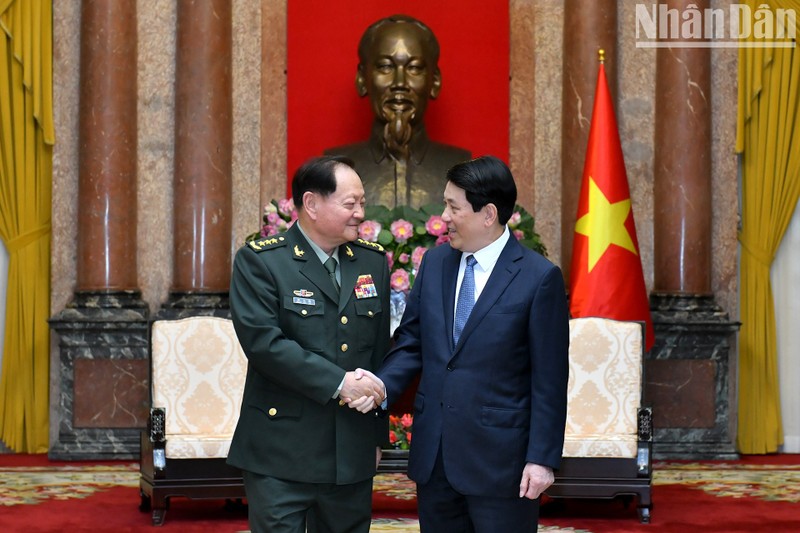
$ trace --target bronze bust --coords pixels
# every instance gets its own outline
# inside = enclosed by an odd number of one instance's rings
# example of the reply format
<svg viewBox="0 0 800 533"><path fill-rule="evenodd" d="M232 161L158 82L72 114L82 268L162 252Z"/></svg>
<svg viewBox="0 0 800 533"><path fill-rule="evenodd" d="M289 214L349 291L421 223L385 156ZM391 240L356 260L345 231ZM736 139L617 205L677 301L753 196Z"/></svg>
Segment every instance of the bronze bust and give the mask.
<svg viewBox="0 0 800 533"><path fill-rule="evenodd" d="M455 164L472 158L469 150L432 141L426 133L423 120L428 101L437 97L441 88L441 74L438 66L439 44L433 32L419 20L403 15L394 15L379 20L368 27L361 38L358 49L359 59L356 80L357 93L362 97L369 95L374 116L371 136L367 141L325 149L326 154L344 155L352 159L365 187L367 204L391 207L399 205L421 206L433 203L441 203L448 169Z"/></svg>

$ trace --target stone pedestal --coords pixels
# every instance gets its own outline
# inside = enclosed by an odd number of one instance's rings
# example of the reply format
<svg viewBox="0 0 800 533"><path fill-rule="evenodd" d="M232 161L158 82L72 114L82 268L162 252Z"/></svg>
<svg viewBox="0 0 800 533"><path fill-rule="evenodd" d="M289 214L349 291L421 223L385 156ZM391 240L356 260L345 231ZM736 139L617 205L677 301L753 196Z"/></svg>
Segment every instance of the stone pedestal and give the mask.
<svg viewBox="0 0 800 533"><path fill-rule="evenodd" d="M58 433L56 440L50 443L49 458L59 460L137 459L139 455L139 433L147 424L150 399L150 372L148 352L148 306L142 301L138 291L115 292L77 292L73 301L61 312L49 320L50 326L59 336L60 353L58 375L60 394L51 422L57 421Z"/></svg>
<svg viewBox="0 0 800 533"><path fill-rule="evenodd" d="M651 297L651 309L655 332L655 345L645 357L645 404L653 407L654 438L654 459L683 459L698 460L738 458L731 433L731 421L729 380L731 349L729 341L739 328L740 324L731 320L714 301L712 296L700 295L671 295L653 293Z"/></svg>
<svg viewBox="0 0 800 533"><path fill-rule="evenodd" d="M184 292L172 291L170 296L153 318L153 320L172 320L196 316L214 316L222 318L231 318L228 292Z"/></svg>

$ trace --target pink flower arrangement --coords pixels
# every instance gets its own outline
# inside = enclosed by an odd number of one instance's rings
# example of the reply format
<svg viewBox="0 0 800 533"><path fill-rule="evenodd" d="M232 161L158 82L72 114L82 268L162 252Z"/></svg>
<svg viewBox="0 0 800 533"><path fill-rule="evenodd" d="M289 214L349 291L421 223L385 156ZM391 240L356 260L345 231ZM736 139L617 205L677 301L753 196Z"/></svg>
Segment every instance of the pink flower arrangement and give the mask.
<svg viewBox="0 0 800 533"><path fill-rule="evenodd" d="M366 220L360 224L358 228L359 237L367 241L372 242L377 242L378 236L381 232L382 228L381 224L373 220Z"/></svg>
<svg viewBox="0 0 800 533"><path fill-rule="evenodd" d="M381 244L386 251L388 264L391 274L390 283L394 291L406 292L410 289L425 252L437 244L437 238L446 243L447 227L437 212L430 212L424 209L417 210L404 206L391 210L384 207L371 206L367 208L366 219L359 227L359 233L362 239ZM435 211L440 211L441 207L437 206Z"/></svg>
<svg viewBox="0 0 800 533"><path fill-rule="evenodd" d="M399 292L407 292L413 285L414 279L419 269L424 255L428 249L449 242L446 223L441 219L442 205L431 205L416 209L406 206L400 206L391 210L383 206L370 206L366 208L365 219L359 226L358 230L360 239L381 244L386 252L387 263L390 271L390 283L393 290ZM273 200L265 206L262 217L263 225L260 232L248 236L246 240L270 236L287 230L297 219L297 211L291 197L280 200ZM523 244L545 255L546 251L534 229L534 219L521 206L517 206L508 223L514 235Z"/></svg>
<svg viewBox="0 0 800 533"><path fill-rule="evenodd" d="M362 239L381 244L387 252L387 260L391 274L391 286L393 290L405 292L409 290L419 269L424 255L428 249L449 242L446 224L441 216L442 205L431 205L416 209L406 206L400 206L391 210L382 206L367 206L366 211L366 219L359 227L359 233ZM544 254L545 250L533 228L533 218L518 205L510 220L509 225L517 238L524 244Z"/></svg>
<svg viewBox="0 0 800 533"><path fill-rule="evenodd" d="M417 246L412 253L411 258L412 265L414 270L418 270L422 260L424 254L428 248L421 246Z"/></svg>
<svg viewBox="0 0 800 533"><path fill-rule="evenodd" d="M292 198L287 198L277 201L277 210L282 216L286 217L290 217L290 219L297 219L297 212Z"/></svg>
<svg viewBox="0 0 800 533"><path fill-rule="evenodd" d="M447 233L447 227L446 223L442 220L441 216L432 215L425 224L425 228L429 234L439 237Z"/></svg>
<svg viewBox="0 0 800 533"><path fill-rule="evenodd" d="M405 243L412 237L414 230L413 224L403 219L393 221L390 227L392 235L398 243Z"/></svg>
<svg viewBox="0 0 800 533"><path fill-rule="evenodd" d="M262 218L263 224L260 232L248 236L245 241L261 237L268 237L286 231L297 219L297 212L291 198L277 201L273 200L264 207Z"/></svg>
<svg viewBox="0 0 800 533"><path fill-rule="evenodd" d="M400 268L394 270L391 274L390 279L390 285L393 290L400 291L407 291L410 287L410 280L409 273L407 270Z"/></svg>

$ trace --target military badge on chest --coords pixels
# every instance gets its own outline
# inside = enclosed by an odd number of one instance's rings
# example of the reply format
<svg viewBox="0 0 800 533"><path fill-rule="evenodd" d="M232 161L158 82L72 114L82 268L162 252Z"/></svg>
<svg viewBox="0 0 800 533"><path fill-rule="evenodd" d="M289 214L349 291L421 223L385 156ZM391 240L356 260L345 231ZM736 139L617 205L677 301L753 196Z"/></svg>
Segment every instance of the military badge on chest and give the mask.
<svg viewBox="0 0 800 533"><path fill-rule="evenodd" d="M358 277L356 282L354 291L357 299L377 297L377 291L372 278L371 274L365 274Z"/></svg>
<svg viewBox="0 0 800 533"><path fill-rule="evenodd" d="M311 291L303 289L299 290L293 290L294 297L293 298L293 303L297 304L306 305L315 305L315 300L311 297L315 294Z"/></svg>

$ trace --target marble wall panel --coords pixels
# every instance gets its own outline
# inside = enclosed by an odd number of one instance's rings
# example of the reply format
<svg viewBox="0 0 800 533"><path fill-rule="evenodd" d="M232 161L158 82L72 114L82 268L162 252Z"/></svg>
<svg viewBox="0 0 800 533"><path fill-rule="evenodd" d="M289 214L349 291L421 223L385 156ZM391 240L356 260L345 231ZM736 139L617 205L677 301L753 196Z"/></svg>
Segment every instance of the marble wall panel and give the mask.
<svg viewBox="0 0 800 533"><path fill-rule="evenodd" d="M510 97L509 108L509 166L517 182L518 196L517 202L532 213L534 206L534 187L535 107L536 51L535 28L535 9L532 3L524 0L509 0L510 36L510 84L509 91Z"/></svg>
<svg viewBox="0 0 800 533"><path fill-rule="evenodd" d="M232 199L233 209L231 254L235 253L247 235L260 229L262 207L259 200L261 143L260 131L262 110L261 105L262 37L261 25L262 15L262 0L234 1L233 8L233 154Z"/></svg>
<svg viewBox="0 0 800 533"><path fill-rule="evenodd" d="M534 1L535 11L533 19L535 42L535 84L533 101L535 118L534 176L534 208L532 213L535 218L535 227L548 251L548 257L558 265L561 260L561 114L563 27L564 4L561 0Z"/></svg>
<svg viewBox="0 0 800 533"><path fill-rule="evenodd" d="M167 299L173 272L173 208L175 81L176 29L176 4L168 0L141 0L138 5L139 72L138 81L139 102L138 113L138 205L138 278L143 300L148 303L152 312Z"/></svg>
<svg viewBox="0 0 800 533"><path fill-rule="evenodd" d="M64 308L71 298L76 279L77 250L78 146L79 69L80 65L80 2L54 2L53 7L53 97L55 133L55 143L53 149L52 220L51 279L51 315Z"/></svg>
<svg viewBox="0 0 800 533"><path fill-rule="evenodd" d="M628 179L645 281L648 291L653 289L653 177L655 102L655 50L635 47L635 3L619 1L618 6L619 11L618 22L618 97L616 114Z"/></svg>
<svg viewBox="0 0 800 533"><path fill-rule="evenodd" d="M53 149L53 166L51 220L52 236L51 243L51 315L57 314L70 301L76 280L77 251L78 145L78 124L80 33L76 28L80 28L80 2L54 2L53 10L53 106L55 133L55 143ZM53 334L50 339L50 442L58 441L59 407L61 400L60 350L58 336Z"/></svg>
<svg viewBox="0 0 800 533"><path fill-rule="evenodd" d="M645 384L650 394L649 400L660 408L654 409L653 424L655 428L713 428L715 424L715 379L716 365L714 361L706 360L656 360L647 362L647 376L652 378ZM658 380L653 380L652 376L658 376Z"/></svg>
<svg viewBox="0 0 800 533"><path fill-rule="evenodd" d="M117 428L146 427L150 404L150 370L149 359L75 359L73 368L74 376L73 428Z"/></svg>
<svg viewBox="0 0 800 533"><path fill-rule="evenodd" d="M286 196L287 173L287 67L286 50L287 28L287 0L262 0L261 37L262 52L261 73L261 171L260 206L264 205L274 198L282 198Z"/></svg>

